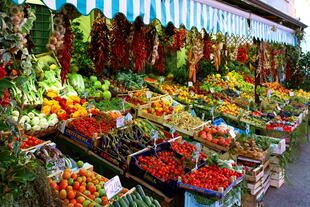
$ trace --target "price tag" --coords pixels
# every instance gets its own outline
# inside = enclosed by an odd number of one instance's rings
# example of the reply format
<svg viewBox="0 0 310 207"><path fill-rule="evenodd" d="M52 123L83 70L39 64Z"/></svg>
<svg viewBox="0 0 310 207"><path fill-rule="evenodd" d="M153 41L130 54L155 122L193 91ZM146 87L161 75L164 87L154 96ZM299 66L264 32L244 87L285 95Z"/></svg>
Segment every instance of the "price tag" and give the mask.
<svg viewBox="0 0 310 207"><path fill-rule="evenodd" d="M229 135L233 138L237 137L236 136L235 131L233 130L229 130Z"/></svg>
<svg viewBox="0 0 310 207"><path fill-rule="evenodd" d="M152 139L154 140L154 146L156 152L157 144L156 144L158 137L158 131L152 130L150 134Z"/></svg>
<svg viewBox="0 0 310 207"><path fill-rule="evenodd" d="M125 100L123 99L121 99L122 105L123 110L125 110Z"/></svg>
<svg viewBox="0 0 310 207"><path fill-rule="evenodd" d="M147 91L146 94L146 98L149 99L153 96L152 95L150 91Z"/></svg>
<svg viewBox="0 0 310 207"><path fill-rule="evenodd" d="M174 101L172 104L173 109L175 109L177 105Z"/></svg>
<svg viewBox="0 0 310 207"><path fill-rule="evenodd" d="M250 106L248 104L247 109L247 111L250 111Z"/></svg>
<svg viewBox="0 0 310 207"><path fill-rule="evenodd" d="M193 156L195 160L196 164L195 168L197 169L198 168L198 164L201 150L201 144L200 143L196 143L195 145L197 149L194 153L194 156Z"/></svg>
<svg viewBox="0 0 310 207"><path fill-rule="evenodd" d="M210 88L210 92L213 93L214 93L214 89L212 88Z"/></svg>
<svg viewBox="0 0 310 207"><path fill-rule="evenodd" d="M211 112L212 119L212 123L214 120L214 107L211 107L210 114Z"/></svg>
<svg viewBox="0 0 310 207"><path fill-rule="evenodd" d="M227 75L226 78L229 82L230 78L229 75L228 77Z"/></svg>
<svg viewBox="0 0 310 207"><path fill-rule="evenodd" d="M130 92L128 95L131 99L133 96Z"/></svg>
<svg viewBox="0 0 310 207"><path fill-rule="evenodd" d="M60 92L60 93L62 96L67 94L68 93L68 89L67 88L63 88Z"/></svg>
<svg viewBox="0 0 310 207"><path fill-rule="evenodd" d="M193 116L197 116L197 115L194 109L193 108L190 112L191 115Z"/></svg>
<svg viewBox="0 0 310 207"><path fill-rule="evenodd" d="M289 92L289 96L292 97L294 96L294 92Z"/></svg>
<svg viewBox="0 0 310 207"><path fill-rule="evenodd" d="M164 78L162 77L159 78L160 83L164 82Z"/></svg>
<svg viewBox="0 0 310 207"><path fill-rule="evenodd" d="M174 138L174 134L176 131L176 127L174 126L173 125L170 129L170 133L172 136L172 138Z"/></svg>
<svg viewBox="0 0 310 207"><path fill-rule="evenodd" d="M236 91L236 92L239 96L241 93L240 91Z"/></svg>
<svg viewBox="0 0 310 207"><path fill-rule="evenodd" d="M232 103L232 97L230 97L230 103Z"/></svg>
<svg viewBox="0 0 310 207"><path fill-rule="evenodd" d="M65 162L63 158L58 158L60 159L50 159L47 161L46 168L49 171L61 170L65 169Z"/></svg>
<svg viewBox="0 0 310 207"><path fill-rule="evenodd" d="M281 109L277 104L277 107L276 107L280 112L281 110Z"/></svg>
<svg viewBox="0 0 310 207"><path fill-rule="evenodd" d="M125 117L125 121L132 121L132 117L131 113L127 113L127 115Z"/></svg>
<svg viewBox="0 0 310 207"><path fill-rule="evenodd" d="M122 117L117 118L116 121L116 127L119 128L124 126L124 123L125 117L122 116Z"/></svg>
<svg viewBox="0 0 310 207"><path fill-rule="evenodd" d="M250 132L250 125L248 124L246 124L246 134L249 134Z"/></svg>
<svg viewBox="0 0 310 207"><path fill-rule="evenodd" d="M84 91L81 93L81 97L85 99L87 99L88 95L88 91Z"/></svg>
<svg viewBox="0 0 310 207"><path fill-rule="evenodd" d="M178 89L176 89L177 93L179 93L181 91Z"/></svg>
<svg viewBox="0 0 310 207"><path fill-rule="evenodd" d="M58 125L58 130L62 133L64 133L66 126L67 120L62 120L64 121L60 121Z"/></svg>
<svg viewBox="0 0 310 207"><path fill-rule="evenodd" d="M195 93L191 91L191 93L190 91L191 96L195 96Z"/></svg>
<svg viewBox="0 0 310 207"><path fill-rule="evenodd" d="M193 87L193 82L189 81L188 83L188 87Z"/></svg>
<svg viewBox="0 0 310 207"><path fill-rule="evenodd" d="M123 188L118 175L114 177L104 184L104 189L105 189L108 200L109 200L122 191Z"/></svg>

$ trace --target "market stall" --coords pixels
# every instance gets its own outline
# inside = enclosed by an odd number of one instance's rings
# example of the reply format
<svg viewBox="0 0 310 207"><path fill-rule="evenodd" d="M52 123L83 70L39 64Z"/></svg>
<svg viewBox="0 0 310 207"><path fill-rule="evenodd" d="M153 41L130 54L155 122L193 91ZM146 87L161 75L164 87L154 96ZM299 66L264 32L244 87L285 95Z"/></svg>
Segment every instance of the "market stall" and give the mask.
<svg viewBox="0 0 310 207"><path fill-rule="evenodd" d="M1 21L2 32L0 36L5 44L0 44L0 90L1 94L0 137L6 153L14 152L18 156L38 164L43 168L52 189L46 186L56 200L67 206L157 206L171 205L176 198L184 197L184 206L224 206L241 205L250 206L260 202L270 186L279 188L283 185L287 163L301 144L308 131L308 106L310 102L310 92L287 88L279 83L277 74L280 67L288 67L290 52L300 41L291 29L221 3L191 0L155 1L104 0L100 1L81 0L73 1L41 0L52 11L52 30L46 46L49 52L42 54L31 54L31 41L32 27L36 20L36 14L29 4L23 5L24 1L13 0L18 6L6 0L0 13L8 22ZM92 11L95 18L92 23L89 39L85 37L76 18L80 15L89 15ZM122 179L129 179L138 185L130 190L122 186ZM15 182L31 182L36 176L31 174L23 180ZM83 158L83 161L75 161L69 154ZM240 191L246 191L250 196L244 199ZM113 169L113 176L105 173L105 169ZM76 153L60 151L71 147ZM150 195L146 195L141 185L151 191ZM159 202L154 196L160 196Z"/></svg>

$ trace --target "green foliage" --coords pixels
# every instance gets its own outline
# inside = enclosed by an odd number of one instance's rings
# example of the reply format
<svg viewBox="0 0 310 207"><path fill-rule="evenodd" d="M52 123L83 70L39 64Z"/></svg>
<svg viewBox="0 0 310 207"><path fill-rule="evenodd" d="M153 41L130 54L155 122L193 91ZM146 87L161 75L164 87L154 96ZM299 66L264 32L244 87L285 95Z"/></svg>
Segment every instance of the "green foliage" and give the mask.
<svg viewBox="0 0 310 207"><path fill-rule="evenodd" d="M72 68L78 70L81 75L89 77L90 76L95 74L95 69L94 65L92 61L88 56L88 42L84 40L84 35L82 31L81 31L79 27L80 23L78 22L73 22L72 25L72 30L75 35L74 39L73 40L73 47L72 58L71 65L72 63Z"/></svg>

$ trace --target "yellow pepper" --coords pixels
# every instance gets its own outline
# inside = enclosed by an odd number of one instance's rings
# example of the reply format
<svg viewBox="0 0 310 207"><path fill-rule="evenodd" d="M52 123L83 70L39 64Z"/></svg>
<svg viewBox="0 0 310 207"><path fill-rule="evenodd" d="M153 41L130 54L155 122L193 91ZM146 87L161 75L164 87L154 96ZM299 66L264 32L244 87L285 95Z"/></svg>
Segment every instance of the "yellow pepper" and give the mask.
<svg viewBox="0 0 310 207"><path fill-rule="evenodd" d="M72 118L76 118L80 116L80 112L78 111L76 111L69 116Z"/></svg>
<svg viewBox="0 0 310 207"><path fill-rule="evenodd" d="M61 108L62 107L58 104L54 104L53 106L52 104L51 111L53 113L58 113L58 112Z"/></svg>
<svg viewBox="0 0 310 207"><path fill-rule="evenodd" d="M43 106L41 110L41 113L48 115L50 114L51 110L51 106L46 105L48 106Z"/></svg>
<svg viewBox="0 0 310 207"><path fill-rule="evenodd" d="M79 104L75 104L74 107L75 109L79 110L80 108L84 108Z"/></svg>
<svg viewBox="0 0 310 207"><path fill-rule="evenodd" d="M67 104L68 105L73 105L74 101L74 100L70 98L69 99L68 98L66 102Z"/></svg>
<svg viewBox="0 0 310 207"><path fill-rule="evenodd" d="M60 109L57 113L58 116L65 114L66 114L66 111L62 109Z"/></svg>
<svg viewBox="0 0 310 207"><path fill-rule="evenodd" d="M80 100L80 97L76 96L70 96L70 100L71 99L76 102L80 102L81 98Z"/></svg>
<svg viewBox="0 0 310 207"><path fill-rule="evenodd" d="M58 97L58 92L50 89L49 91L48 89L48 92L46 96L53 99L54 98Z"/></svg>
<svg viewBox="0 0 310 207"><path fill-rule="evenodd" d="M49 106L52 105L52 102L50 101L46 98L43 99L43 104L44 106L49 105Z"/></svg>

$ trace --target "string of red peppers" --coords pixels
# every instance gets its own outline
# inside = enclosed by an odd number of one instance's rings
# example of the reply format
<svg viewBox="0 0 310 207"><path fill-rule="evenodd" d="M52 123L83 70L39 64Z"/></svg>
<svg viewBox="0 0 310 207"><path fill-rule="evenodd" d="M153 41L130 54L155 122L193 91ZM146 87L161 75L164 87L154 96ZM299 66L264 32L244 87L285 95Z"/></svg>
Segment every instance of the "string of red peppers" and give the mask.
<svg viewBox="0 0 310 207"><path fill-rule="evenodd" d="M133 68L133 72L142 72L144 63L147 58L146 41L145 32L146 34L146 29L141 19L142 18L137 18L136 22L134 24L134 32L132 44L133 50L134 59L135 67Z"/></svg>
<svg viewBox="0 0 310 207"><path fill-rule="evenodd" d="M174 41L172 46L172 50L174 51L178 51L179 50L185 46L186 30L182 28L181 27L178 31L175 27Z"/></svg>
<svg viewBox="0 0 310 207"><path fill-rule="evenodd" d="M4 107L11 103L10 94L8 90L9 89L6 89L2 92L2 96L0 93L0 104L3 108ZM0 64L0 79L2 79L6 77L7 75L7 71L6 73L5 67L10 65L12 63L8 62L7 64Z"/></svg>
<svg viewBox="0 0 310 207"><path fill-rule="evenodd" d="M91 39L89 51L89 54L91 58L95 64L96 70L99 76L101 74L105 66L110 60L110 53L111 53L110 49L109 34L109 30L106 24L106 22L104 18L98 18L94 21L91 33Z"/></svg>
<svg viewBox="0 0 310 207"><path fill-rule="evenodd" d="M63 47L58 51L59 63L62 65L61 78L62 83L63 85L66 79L66 75L70 72L71 67L70 64L71 60L72 44L73 34L70 27L70 23L69 19L65 17L64 20L64 25L65 29L64 42Z"/></svg>
<svg viewBox="0 0 310 207"><path fill-rule="evenodd" d="M158 58L155 64L155 69L160 72L163 73L164 73L165 69L165 62L164 53L165 53L163 45L160 43L159 42L158 51Z"/></svg>
<svg viewBox="0 0 310 207"><path fill-rule="evenodd" d="M204 38L204 49L203 54L204 52L204 57L209 61L211 61L212 45L210 36L207 33Z"/></svg>
<svg viewBox="0 0 310 207"><path fill-rule="evenodd" d="M128 68L130 62L129 58L130 54L130 44L128 40L131 28L131 24L129 23L124 15L120 14L118 14L113 20L113 27L111 33L111 50L112 54L111 59L111 64L114 69L119 70L121 67Z"/></svg>

